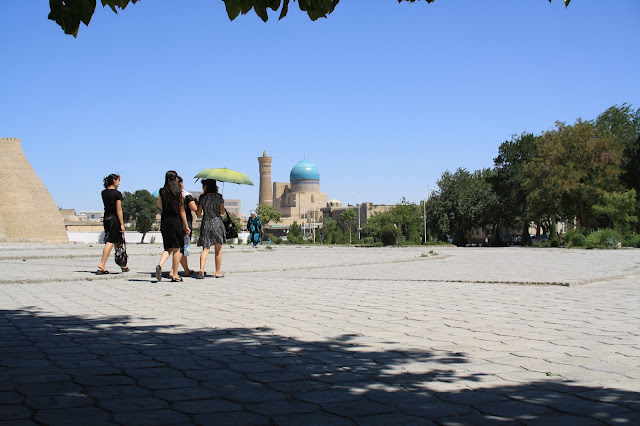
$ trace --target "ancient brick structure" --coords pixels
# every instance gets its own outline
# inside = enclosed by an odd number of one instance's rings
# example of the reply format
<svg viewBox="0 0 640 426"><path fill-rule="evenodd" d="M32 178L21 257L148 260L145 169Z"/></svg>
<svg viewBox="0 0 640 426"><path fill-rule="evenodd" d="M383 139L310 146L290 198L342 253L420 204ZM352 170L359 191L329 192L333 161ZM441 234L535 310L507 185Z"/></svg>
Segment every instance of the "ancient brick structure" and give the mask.
<svg viewBox="0 0 640 426"><path fill-rule="evenodd" d="M68 242L68 236L64 226L63 220L53 199L45 186L33 169L22 150L20 138L0 138L0 242L38 242L55 243Z"/></svg>
<svg viewBox="0 0 640 426"><path fill-rule="evenodd" d="M259 201L260 204L273 205L272 191L271 182L271 167L272 157L268 157L265 149L262 157L258 157L259 165L260 180Z"/></svg>

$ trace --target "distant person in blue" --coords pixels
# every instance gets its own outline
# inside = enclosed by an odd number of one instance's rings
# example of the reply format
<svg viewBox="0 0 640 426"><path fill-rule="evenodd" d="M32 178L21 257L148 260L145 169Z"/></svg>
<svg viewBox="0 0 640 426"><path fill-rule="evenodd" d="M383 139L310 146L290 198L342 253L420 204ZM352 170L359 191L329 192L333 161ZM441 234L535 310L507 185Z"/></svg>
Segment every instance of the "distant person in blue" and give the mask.
<svg viewBox="0 0 640 426"><path fill-rule="evenodd" d="M120 182L120 176L116 174L111 174L103 179L104 189L101 194L104 206L104 213L103 224L105 236L104 239L105 244L102 257L97 270L97 275L110 274L106 269L106 263L114 245L118 248L123 242L123 236L125 232L122 208L122 203L123 197L121 193L118 189ZM129 268L125 266L121 268L123 272L128 272Z"/></svg>
<svg viewBox="0 0 640 426"><path fill-rule="evenodd" d="M247 229L250 234L250 240L253 245L254 249L260 241L261 228L261 224L259 219L253 211L252 211L247 223Z"/></svg>

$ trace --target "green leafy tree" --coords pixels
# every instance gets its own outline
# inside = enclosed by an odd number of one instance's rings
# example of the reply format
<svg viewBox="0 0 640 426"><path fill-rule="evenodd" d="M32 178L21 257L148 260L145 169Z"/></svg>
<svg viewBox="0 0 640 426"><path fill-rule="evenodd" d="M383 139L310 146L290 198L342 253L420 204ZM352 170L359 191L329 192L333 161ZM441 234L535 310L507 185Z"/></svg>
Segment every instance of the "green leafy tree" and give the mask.
<svg viewBox="0 0 640 426"><path fill-rule="evenodd" d="M525 174L525 166L535 157L538 137L530 133L522 133L521 135L513 136L511 140L503 142L498 149L498 155L494 160L494 174L488 179L498 200L496 215L496 225L501 225L510 228L520 228L524 240L523 244L527 243L529 239L528 229L531 218L527 208L527 191L524 186Z"/></svg>
<svg viewBox="0 0 640 426"><path fill-rule="evenodd" d="M51 11L48 18L54 21L63 29L66 34L70 34L77 38L80 22L88 26L96 8L96 0L49 0ZM284 18L288 12L290 0L223 0L229 20L233 20L241 14L246 14L253 10L265 23L268 19L268 9L275 11L280 10L279 19ZM297 0L299 9L304 12L314 21L320 18L325 18L333 12L340 0ZM101 0L103 7L108 6L117 14L119 9L125 9L130 2L134 4L139 0ZM398 0L398 2L407 1L413 3L417 0ZM567 7L571 0L563 0ZM436 0L424 0L429 4Z"/></svg>
<svg viewBox="0 0 640 426"><path fill-rule="evenodd" d="M262 226L265 227L270 223L277 223L282 222L281 217L281 213L272 206L265 204L258 204L256 209L256 213L260 221Z"/></svg>
<svg viewBox="0 0 640 426"><path fill-rule="evenodd" d="M349 244L353 243L352 242L352 226L355 222L357 215L356 211L351 209L346 209L342 211L340 218L341 222L348 228L349 234Z"/></svg>
<svg viewBox="0 0 640 426"><path fill-rule="evenodd" d="M640 193L640 109L633 110L630 105L625 103L620 106L614 105L598 116L595 122L598 137L605 135L610 136L617 140L623 147L623 152L621 165L622 169L621 180L627 189L635 189L636 193Z"/></svg>
<svg viewBox="0 0 640 426"><path fill-rule="evenodd" d="M637 208L636 193L635 188L623 193L608 193L604 194L602 203L593 205L592 208L594 215L605 218L607 226L611 228L619 234L623 235L629 232L632 224L638 222L638 216L634 214Z"/></svg>
<svg viewBox="0 0 640 426"><path fill-rule="evenodd" d="M145 235L150 231L160 209L157 204L157 200L149 191L142 189L134 192L133 194L129 192L124 192L122 201L123 219L128 222L129 220L135 222L135 229L142 234L141 244L144 241Z"/></svg>
<svg viewBox="0 0 640 426"><path fill-rule="evenodd" d="M335 234L339 229L337 221L329 217L324 220L321 231L322 239L323 244L335 244Z"/></svg>
<svg viewBox="0 0 640 426"><path fill-rule="evenodd" d="M298 221L294 221L289 227L289 231L287 235L287 242L291 244L302 244L303 242L303 236L301 226L296 222Z"/></svg>
<svg viewBox="0 0 640 426"><path fill-rule="evenodd" d="M610 133L597 133L595 124L578 119L574 125L557 122L556 129L544 133L538 142L536 156L525 168L525 187L529 193L527 199L530 210L538 219L545 218L550 222L578 216L581 226L590 228L594 225L589 207L602 201L603 194L622 190L620 179L623 144Z"/></svg>

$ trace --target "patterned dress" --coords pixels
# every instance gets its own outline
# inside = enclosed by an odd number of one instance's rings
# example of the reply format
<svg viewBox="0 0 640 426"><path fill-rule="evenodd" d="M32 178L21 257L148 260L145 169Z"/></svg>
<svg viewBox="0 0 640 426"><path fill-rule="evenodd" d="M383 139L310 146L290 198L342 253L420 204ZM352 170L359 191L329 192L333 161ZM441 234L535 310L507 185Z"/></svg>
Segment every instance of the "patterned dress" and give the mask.
<svg viewBox="0 0 640 426"><path fill-rule="evenodd" d="M209 193L201 196L199 202L202 207L203 213L202 221L200 231L200 236L197 245L203 247L211 247L217 244L222 244L226 242L224 225L219 212L220 206L225 203L220 193Z"/></svg>

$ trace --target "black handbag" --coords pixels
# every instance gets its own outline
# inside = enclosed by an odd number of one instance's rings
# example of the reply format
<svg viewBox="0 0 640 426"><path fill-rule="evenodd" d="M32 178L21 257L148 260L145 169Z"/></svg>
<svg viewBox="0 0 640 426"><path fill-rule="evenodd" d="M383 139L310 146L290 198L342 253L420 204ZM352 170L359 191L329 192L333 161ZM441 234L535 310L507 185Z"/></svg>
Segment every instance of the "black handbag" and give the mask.
<svg viewBox="0 0 640 426"><path fill-rule="evenodd" d="M121 245L115 249L115 262L118 266L123 267L123 268L127 266L128 256L126 250L126 243L124 239L124 233L123 235L123 241Z"/></svg>
<svg viewBox="0 0 640 426"><path fill-rule="evenodd" d="M231 219L229 215L228 211L226 211L226 221L227 222L223 221L225 228L225 235L227 240L237 238L238 236L237 228L233 221Z"/></svg>

